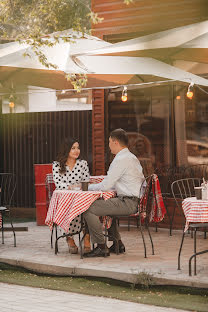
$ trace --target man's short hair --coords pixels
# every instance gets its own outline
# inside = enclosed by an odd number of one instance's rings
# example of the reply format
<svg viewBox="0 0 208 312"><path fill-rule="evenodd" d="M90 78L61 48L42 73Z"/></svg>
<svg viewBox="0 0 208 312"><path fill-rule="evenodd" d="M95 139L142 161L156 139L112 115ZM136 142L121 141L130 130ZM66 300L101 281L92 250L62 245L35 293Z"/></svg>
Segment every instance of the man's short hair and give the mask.
<svg viewBox="0 0 208 312"><path fill-rule="evenodd" d="M110 134L110 136L112 139L116 139L120 144L124 146L128 146L128 137L126 131L120 128L118 129L113 130Z"/></svg>

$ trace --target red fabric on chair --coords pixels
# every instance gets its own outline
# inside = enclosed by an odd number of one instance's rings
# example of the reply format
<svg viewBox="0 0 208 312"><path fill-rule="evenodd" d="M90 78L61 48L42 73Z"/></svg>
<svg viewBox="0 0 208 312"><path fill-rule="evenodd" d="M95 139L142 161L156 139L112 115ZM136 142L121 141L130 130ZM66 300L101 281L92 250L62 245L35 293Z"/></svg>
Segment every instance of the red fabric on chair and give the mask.
<svg viewBox="0 0 208 312"><path fill-rule="evenodd" d="M151 204L149 218L149 222L158 222L162 221L166 213L166 210L164 204L160 186L158 176L154 173L150 178L146 187L145 192L140 201L139 209L140 209L141 214L145 214L145 213L147 209L148 197L151 191L153 195L151 199Z"/></svg>

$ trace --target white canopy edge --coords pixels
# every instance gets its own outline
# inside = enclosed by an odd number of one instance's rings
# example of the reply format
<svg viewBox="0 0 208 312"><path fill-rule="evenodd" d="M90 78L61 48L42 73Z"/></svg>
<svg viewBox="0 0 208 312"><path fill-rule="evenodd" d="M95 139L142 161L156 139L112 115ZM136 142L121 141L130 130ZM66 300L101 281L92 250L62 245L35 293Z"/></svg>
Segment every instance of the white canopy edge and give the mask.
<svg viewBox="0 0 208 312"><path fill-rule="evenodd" d="M163 48L180 47L196 47L197 41L192 43L188 44L188 42L192 41L203 35L208 34L208 21L202 21L204 22L197 23L175 28L144 36L120 42L108 47L103 48L94 50L89 50L81 55L98 55L119 53L126 52L143 50ZM207 46L206 37L202 47ZM78 56L78 54L75 55Z"/></svg>
<svg viewBox="0 0 208 312"><path fill-rule="evenodd" d="M83 68L84 72L90 74L113 74L128 75L126 74L135 75L149 75L166 78L166 79L175 80L188 83L192 83L204 86L208 86L208 80L199 76L193 74L177 68L152 58L142 57L136 57L114 56L83 56L78 58L74 58L75 62L77 60L76 64L82 68Z"/></svg>

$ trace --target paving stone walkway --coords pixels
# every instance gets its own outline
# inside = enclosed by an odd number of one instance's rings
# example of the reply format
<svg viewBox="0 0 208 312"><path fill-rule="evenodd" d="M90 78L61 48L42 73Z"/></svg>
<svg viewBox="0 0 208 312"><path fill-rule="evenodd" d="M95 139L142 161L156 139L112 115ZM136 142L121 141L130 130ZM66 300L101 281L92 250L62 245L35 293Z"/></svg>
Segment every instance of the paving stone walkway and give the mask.
<svg viewBox="0 0 208 312"><path fill-rule="evenodd" d="M12 285L0 283L0 312L51 312L55 311L62 312L107 312L115 312L117 309L120 312L184 312L186 311L176 309L159 307L129 302L101 297L96 297L67 292L50 290L39 288Z"/></svg>
<svg viewBox="0 0 208 312"><path fill-rule="evenodd" d="M36 272L61 275L104 277L135 283L139 282L140 276L144 277L144 273L152 278L154 284L191 286L196 287L208 288L208 253L198 257L197 262L197 275L189 277L188 272L188 260L193 252L193 239L187 234L184 241L184 245L181 258L181 270L177 271L177 254L179 249L181 238L181 231L173 231L173 235L169 236L169 230L159 228L157 233L153 227L151 230L155 248L155 255L151 255L151 246L146 231L145 235L147 246L147 253L148 257L144 259L144 250L141 235L137 228L131 227L130 231L123 227L120 230L123 241L126 247L126 253L118 255L112 254L107 258L81 259L79 254L75 255L69 254L67 245L64 239L59 239L59 251L58 255L54 255L54 250L50 246L50 229L46 226L37 226L35 222L28 223L16 224L16 226L28 226L28 232L16 232L17 240L17 248L13 247L13 237L11 232L5 232L5 243L3 246L0 239L0 262L11 264L27 268ZM202 233L197 233L197 251L207 249L208 243L208 239L204 239ZM75 237L77 241L77 234Z"/></svg>

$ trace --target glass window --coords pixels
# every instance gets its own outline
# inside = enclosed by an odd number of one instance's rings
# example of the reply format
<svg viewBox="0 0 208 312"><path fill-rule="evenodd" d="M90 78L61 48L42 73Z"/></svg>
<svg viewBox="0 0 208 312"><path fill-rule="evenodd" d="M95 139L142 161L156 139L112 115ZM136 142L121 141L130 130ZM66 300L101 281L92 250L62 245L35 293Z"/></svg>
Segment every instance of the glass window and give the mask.
<svg viewBox="0 0 208 312"><path fill-rule="evenodd" d="M187 88L183 88L178 94L178 99L175 100L175 113L176 127L177 165L184 165L208 164L208 95L197 89L194 90L194 96L191 100L186 97Z"/></svg>
<svg viewBox="0 0 208 312"><path fill-rule="evenodd" d="M152 173L156 167L159 167L170 164L170 142L169 133L170 111L169 90L169 86L162 87L156 87L152 88L128 90L128 98L127 102L121 102L121 92L116 92L114 91L109 94L108 101L109 132L117 128L123 128L128 132L129 138L129 148L138 158L143 166L145 175Z"/></svg>

